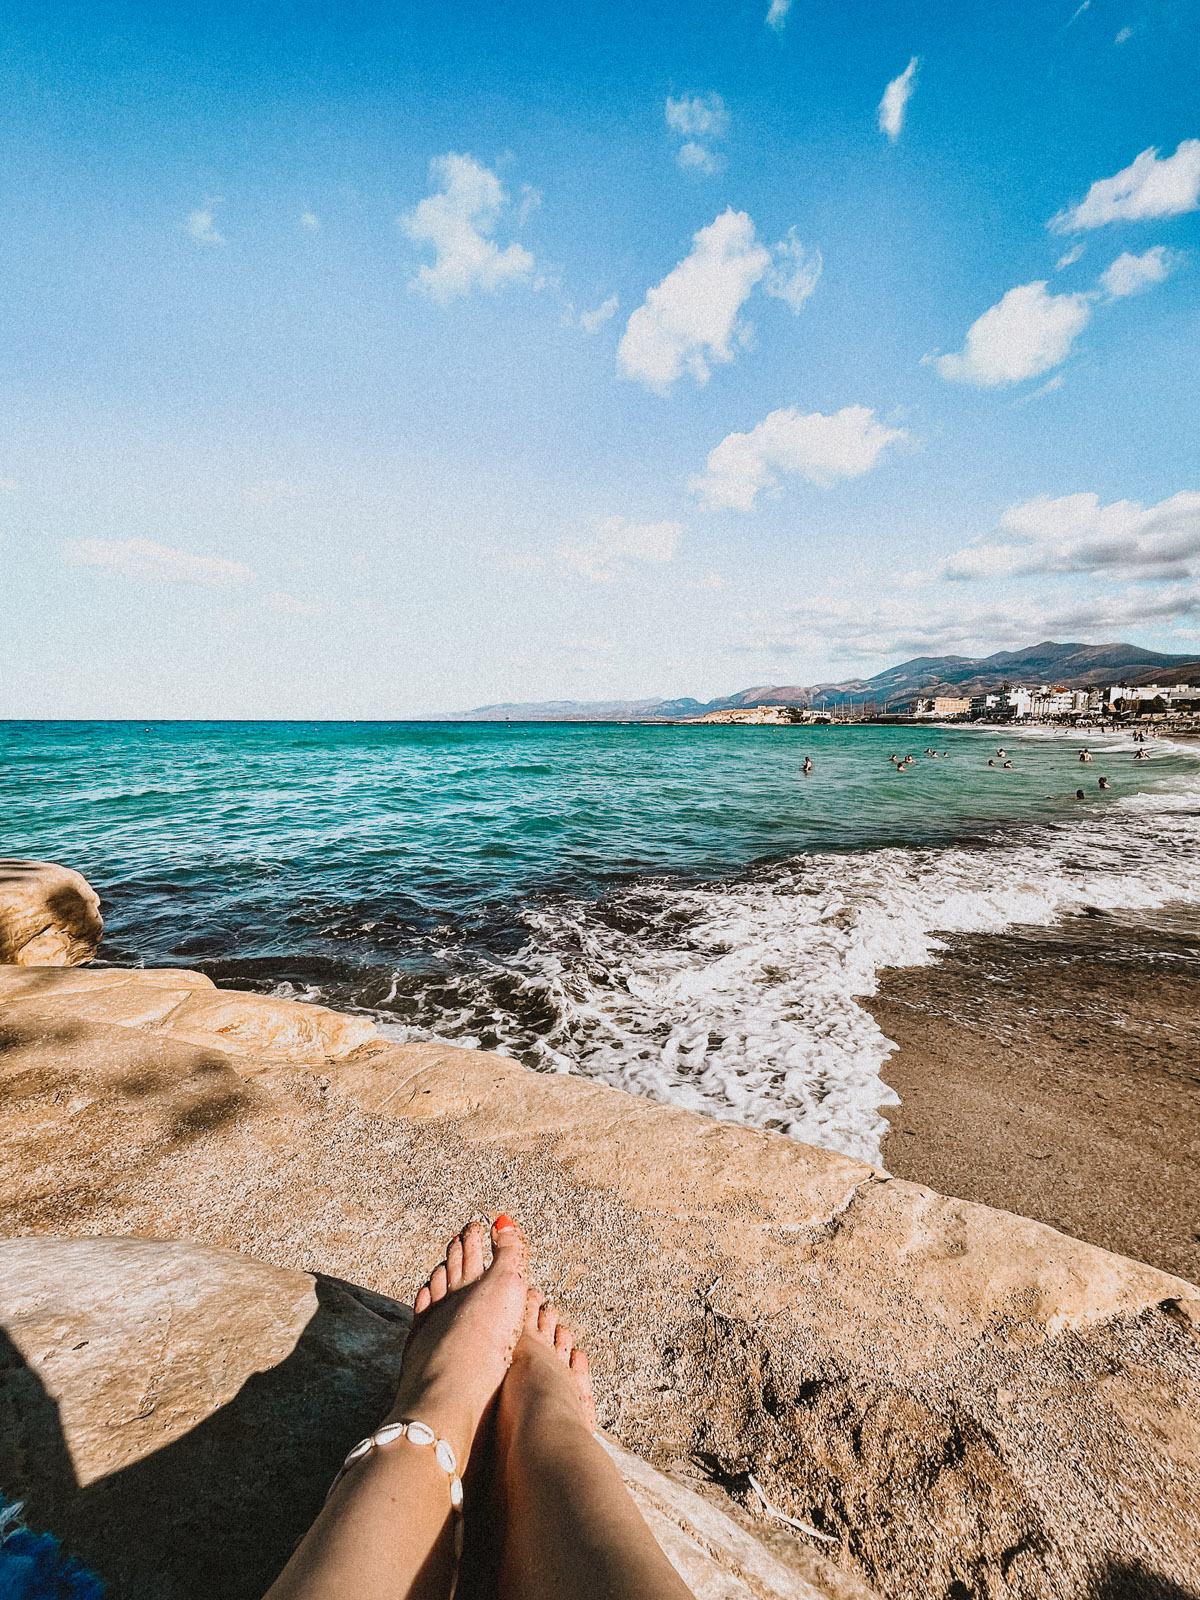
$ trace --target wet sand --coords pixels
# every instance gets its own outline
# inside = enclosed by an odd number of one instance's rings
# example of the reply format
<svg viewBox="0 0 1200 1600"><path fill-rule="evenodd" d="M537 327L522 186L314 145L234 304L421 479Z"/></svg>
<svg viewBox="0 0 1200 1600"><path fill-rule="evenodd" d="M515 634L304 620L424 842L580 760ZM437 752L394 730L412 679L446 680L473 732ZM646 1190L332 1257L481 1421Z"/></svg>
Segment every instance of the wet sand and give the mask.
<svg viewBox="0 0 1200 1600"><path fill-rule="evenodd" d="M1077 1237L1200 1282L1200 932L1162 920L1154 927L1101 914L1071 918L1054 929L1025 928L1000 936L952 936L938 965L884 972L877 996L863 1002L900 1048L882 1074L901 1096L902 1107L884 1109L891 1125L882 1156L891 1172L949 1193L1035 1218Z"/></svg>

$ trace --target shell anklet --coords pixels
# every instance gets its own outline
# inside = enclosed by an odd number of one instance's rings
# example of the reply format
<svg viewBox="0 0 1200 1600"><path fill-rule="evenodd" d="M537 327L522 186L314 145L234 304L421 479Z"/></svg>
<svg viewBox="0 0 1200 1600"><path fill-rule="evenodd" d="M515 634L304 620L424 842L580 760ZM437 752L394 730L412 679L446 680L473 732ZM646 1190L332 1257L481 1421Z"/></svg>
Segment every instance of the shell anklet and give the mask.
<svg viewBox="0 0 1200 1600"><path fill-rule="evenodd" d="M383 1425L353 1448L346 1457L328 1492L327 1499L351 1468L377 1449L405 1437L417 1447L432 1447L436 1461L449 1478L449 1495L453 1518L454 1580L451 1587L451 1596L457 1581L458 1566L462 1553L464 1532L463 1509L463 1487L454 1450L448 1441L439 1437L427 1423L412 1419Z"/></svg>

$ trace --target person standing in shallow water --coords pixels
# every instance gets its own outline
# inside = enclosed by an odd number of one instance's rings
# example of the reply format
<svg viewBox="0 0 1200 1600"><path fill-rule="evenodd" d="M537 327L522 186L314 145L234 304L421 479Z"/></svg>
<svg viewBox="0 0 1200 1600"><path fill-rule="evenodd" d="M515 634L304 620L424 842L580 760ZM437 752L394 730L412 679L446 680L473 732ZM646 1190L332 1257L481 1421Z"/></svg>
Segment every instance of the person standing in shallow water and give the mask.
<svg viewBox="0 0 1200 1600"><path fill-rule="evenodd" d="M461 1529L467 1529L460 1600L476 1594L504 1600L694 1600L652 1535L594 1432L596 1421L587 1360L556 1312L528 1282L528 1247L512 1219L500 1215L491 1229L492 1260L484 1267L484 1229L473 1221L449 1242L445 1257L415 1297L413 1328L405 1348L397 1397L376 1446L352 1455L319 1515L265 1600L449 1600L458 1585ZM455 1511L453 1499L463 1499L463 1519Z"/></svg>

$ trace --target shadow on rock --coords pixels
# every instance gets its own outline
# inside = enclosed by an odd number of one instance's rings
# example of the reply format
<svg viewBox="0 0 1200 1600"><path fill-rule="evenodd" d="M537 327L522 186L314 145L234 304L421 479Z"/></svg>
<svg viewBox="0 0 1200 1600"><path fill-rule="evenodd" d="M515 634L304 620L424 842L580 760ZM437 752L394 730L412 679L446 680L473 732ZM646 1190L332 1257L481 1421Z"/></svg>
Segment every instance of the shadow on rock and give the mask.
<svg viewBox="0 0 1200 1600"><path fill-rule="evenodd" d="M56 1404L10 1338L0 1331L0 1492L24 1502L28 1526L56 1534L67 1551L96 1573L119 1600L259 1600L315 1517L347 1448L376 1426L392 1402L408 1321L406 1310L386 1298L316 1274L317 1309L287 1359L249 1378L234 1398L158 1451L84 1485L77 1484Z"/></svg>

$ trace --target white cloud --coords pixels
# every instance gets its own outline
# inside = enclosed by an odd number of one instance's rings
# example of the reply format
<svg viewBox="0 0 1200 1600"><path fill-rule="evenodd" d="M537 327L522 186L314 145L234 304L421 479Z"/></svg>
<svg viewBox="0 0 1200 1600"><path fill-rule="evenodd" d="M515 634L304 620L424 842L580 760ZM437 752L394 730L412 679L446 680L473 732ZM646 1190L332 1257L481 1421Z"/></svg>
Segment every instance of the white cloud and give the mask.
<svg viewBox="0 0 1200 1600"><path fill-rule="evenodd" d="M1039 375L1065 360L1073 342L1090 320L1092 296L1085 294L1048 295L1045 280L1013 288L969 328L963 351L938 357L935 364L942 378L988 388L1013 383Z"/></svg>
<svg viewBox="0 0 1200 1600"><path fill-rule="evenodd" d="M686 141L677 152L677 163L682 169L699 171L711 175L721 168L724 160L710 147L722 138L728 130L729 116L722 97L716 93L705 96L668 97L665 103L665 116L668 127Z"/></svg>
<svg viewBox="0 0 1200 1600"><path fill-rule="evenodd" d="M300 223L305 229L315 232L321 230L321 223L319 218L312 212L307 210L300 214Z"/></svg>
<svg viewBox="0 0 1200 1600"><path fill-rule="evenodd" d="M874 411L862 405L847 407L829 417L819 413L804 415L791 407L772 412L749 433L731 433L708 454L706 475L691 478L688 489L700 495L711 509L752 510L759 491L776 485L779 475L797 475L823 488L841 479L864 475L875 466L886 448L908 437L904 429L889 429L876 419Z"/></svg>
<svg viewBox="0 0 1200 1600"><path fill-rule="evenodd" d="M439 188L398 220L409 237L416 242L434 247L434 265L422 265L410 285L444 304L477 288L492 291L506 284L530 282L536 266L532 255L515 241L502 249L492 236L509 201L497 175L468 156L451 153L430 162L430 182Z"/></svg>
<svg viewBox="0 0 1200 1600"><path fill-rule="evenodd" d="M582 312L579 317L579 323L586 333L593 334L606 322L614 316L619 306L619 297L614 294L606 299L600 306L589 312Z"/></svg>
<svg viewBox="0 0 1200 1600"><path fill-rule="evenodd" d="M1072 246L1067 252L1058 259L1055 265L1055 270L1060 271L1076 263L1084 255L1087 245L1081 241Z"/></svg>
<svg viewBox="0 0 1200 1600"><path fill-rule="evenodd" d="M319 604L302 600L287 592L275 591L268 595L265 600L266 609L277 614L299 616L313 616L321 614L323 609Z"/></svg>
<svg viewBox="0 0 1200 1600"><path fill-rule="evenodd" d="M740 641L739 650L757 655L822 655L850 661L959 653L974 656L1007 647L1028 645L1031 639L1092 639L1118 636L1129 628L1170 625L1200 615L1200 585L1178 584L1148 590L1142 587L1081 594L1076 588L1027 596L1006 595L979 603L966 598L972 591L935 590L924 596L896 592L865 599L859 590L847 589L790 606L779 620L765 620L756 634Z"/></svg>
<svg viewBox="0 0 1200 1600"><path fill-rule="evenodd" d="M1151 248L1139 256L1126 252L1117 257L1101 276L1099 282L1101 289L1112 298L1121 298L1138 293L1163 281L1176 263L1176 255L1162 245Z"/></svg>
<svg viewBox="0 0 1200 1600"><path fill-rule="evenodd" d="M972 580L1005 578L1025 574L1080 573L1123 581L1156 581L1200 577L1200 493L1183 491L1150 507L1125 499L1102 507L1095 493L1081 493L1055 498L1043 495L1007 509L993 530L942 560L934 571L937 577Z"/></svg>
<svg viewBox="0 0 1200 1600"><path fill-rule="evenodd" d="M686 371L701 385L710 377L710 362L729 363L734 357L731 340L748 336L738 317L741 306L771 265L771 254L759 241L749 215L729 209L694 235L692 251L659 284L648 291L645 302L633 312L618 347L617 361L625 375L663 393Z"/></svg>
<svg viewBox="0 0 1200 1600"><path fill-rule="evenodd" d="M1120 45L1126 42L1132 35L1133 29L1127 26L1121 29L1115 37L1114 44Z"/></svg>
<svg viewBox="0 0 1200 1600"><path fill-rule="evenodd" d="M724 157L696 142L690 141L680 147L677 153L677 164L684 170L698 171L710 176L723 169Z"/></svg>
<svg viewBox="0 0 1200 1600"><path fill-rule="evenodd" d="M1131 165L1111 178L1094 181L1082 202L1054 216L1046 226L1059 233L1095 228L1116 222L1136 221L1180 215L1200 208L1200 138L1181 141L1172 157L1159 158L1157 148L1151 147L1140 153Z"/></svg>
<svg viewBox="0 0 1200 1600"><path fill-rule="evenodd" d="M764 24L779 33L784 28L793 0L771 0Z"/></svg>
<svg viewBox="0 0 1200 1600"><path fill-rule="evenodd" d="M211 200L206 207L191 211L184 226L189 235L199 242L222 245L226 242L223 236L215 229L215 213L212 207L221 202Z"/></svg>
<svg viewBox="0 0 1200 1600"><path fill-rule="evenodd" d="M668 96L665 105L665 116L668 126L682 137L722 137L728 130L729 116L722 97L716 93L705 96L683 96L678 99Z"/></svg>
<svg viewBox="0 0 1200 1600"><path fill-rule="evenodd" d="M904 72L888 83L878 108L878 125L892 143L897 141L902 130L907 106L915 87L915 77L919 58L913 55Z"/></svg>
<svg viewBox="0 0 1200 1600"><path fill-rule="evenodd" d="M72 541L64 546L63 552L66 559L78 564L104 568L129 578L195 583L211 586L231 585L252 580L255 574L243 564L221 558L200 556L151 541L136 539L113 541L93 539Z"/></svg>
<svg viewBox="0 0 1200 1600"><path fill-rule="evenodd" d="M631 563L665 563L672 559L684 530L680 523L668 521L645 525L632 524L620 516L594 519L595 538L579 545L565 545L557 552L565 569L595 582L613 582L628 572Z"/></svg>
<svg viewBox="0 0 1200 1600"><path fill-rule="evenodd" d="M796 236L796 230L793 226L785 240L776 245L774 265L763 282L767 293L784 301L796 314L815 290L823 269L823 261L819 249L808 252Z"/></svg>

